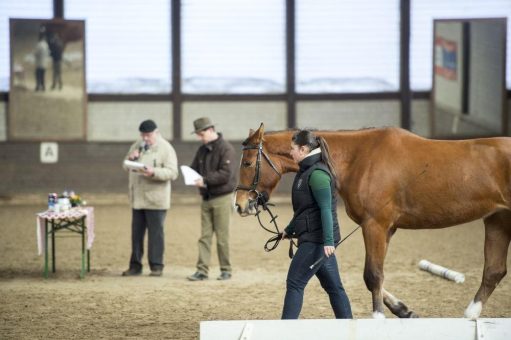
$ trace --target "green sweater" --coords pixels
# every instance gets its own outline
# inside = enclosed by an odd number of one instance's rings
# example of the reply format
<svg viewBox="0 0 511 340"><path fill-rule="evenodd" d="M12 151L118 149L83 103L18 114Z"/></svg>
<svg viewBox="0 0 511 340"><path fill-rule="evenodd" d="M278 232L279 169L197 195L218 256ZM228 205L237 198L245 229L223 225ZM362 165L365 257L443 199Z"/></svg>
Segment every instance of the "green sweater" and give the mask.
<svg viewBox="0 0 511 340"><path fill-rule="evenodd" d="M332 199L331 186L331 177L324 171L318 169L313 171L310 177L309 184L311 188L313 196L321 211L321 216L323 235L324 246L334 246L333 233L333 218L331 210ZM286 234L291 235L294 233L294 226L290 224L285 228Z"/></svg>

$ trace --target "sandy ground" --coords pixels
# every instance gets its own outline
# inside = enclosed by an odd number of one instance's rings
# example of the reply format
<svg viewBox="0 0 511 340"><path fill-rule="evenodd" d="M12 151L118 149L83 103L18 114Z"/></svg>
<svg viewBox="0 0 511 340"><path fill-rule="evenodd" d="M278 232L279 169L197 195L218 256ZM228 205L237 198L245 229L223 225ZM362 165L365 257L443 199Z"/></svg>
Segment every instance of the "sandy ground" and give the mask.
<svg viewBox="0 0 511 340"><path fill-rule="evenodd" d="M231 232L232 281L217 282L218 264L215 252L209 280L204 282L188 282L185 277L193 273L197 255L196 241L199 234L199 207L193 203L172 206L166 221L166 265L163 277L149 277L147 267L143 276L126 278L119 275L127 268L130 251L130 209L128 205L99 205L95 206L96 224L96 239L91 252L91 271L84 280L79 279L80 258L78 237L57 238L57 272L45 280L42 276L44 258L37 255L35 225L35 213L45 209L40 205L0 205L0 255L0 339L69 338L197 339L199 335L199 321L204 320L275 319L280 317L285 287L285 278L289 262L286 242L271 254L263 251L263 243L271 236L259 228L255 218L234 217ZM385 288L400 298L422 317L460 317L479 286L483 265L483 228L481 220L473 223L441 230L412 231L398 230L391 243L385 267ZM356 318L368 318L371 314L371 299L362 279L364 250L361 232L357 232L336 251L341 264L341 275ZM314 278L306 289L302 318L333 318L328 298ZM506 276L483 309L482 317L511 317L511 278ZM457 284L418 270L417 263L424 258L466 274L466 283ZM279 204L277 211L279 225L285 225L291 217L291 207L287 204ZM342 231L345 235L356 226L340 208ZM387 310L386 317L394 317Z"/></svg>

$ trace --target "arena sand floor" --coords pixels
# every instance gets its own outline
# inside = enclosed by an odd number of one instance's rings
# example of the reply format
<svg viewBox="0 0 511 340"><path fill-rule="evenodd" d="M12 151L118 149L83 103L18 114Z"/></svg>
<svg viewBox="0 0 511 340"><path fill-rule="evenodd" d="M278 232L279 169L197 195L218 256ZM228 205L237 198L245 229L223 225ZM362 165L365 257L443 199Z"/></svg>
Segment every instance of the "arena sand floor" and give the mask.
<svg viewBox="0 0 511 340"><path fill-rule="evenodd" d="M185 278L195 270L200 222L199 205L194 203L173 205L166 220L166 265L163 277L149 277L147 265L143 276L136 277L121 277L121 272L127 268L130 251L130 207L126 204L96 204L95 208L96 238L91 251L91 270L82 281L79 277L80 261L80 238L57 238L57 272L46 279L42 277L44 258L37 255L35 213L45 209L44 205L26 204L0 204L0 339L34 339L41 338L72 339L122 338L143 339L196 339L199 335L199 321L207 320L279 319L285 290L285 279L289 263L287 242L282 242L276 251L268 253L263 250L264 242L271 236L260 228L255 218L234 216L231 228L231 255L233 267L233 279L223 282L215 280L219 270L214 250L209 281L189 283ZM464 310L479 287L483 266L483 247L484 229L481 220L473 223L440 230L398 230L391 242L385 266L385 287L404 302L422 317L462 317ZM363 281L364 246L361 232L357 231L337 251L343 281L356 318L371 318L371 297ZM314 278L306 289L302 318L314 319L333 318L327 295ZM511 279L508 274L499 285L483 310L482 317L511 317ZM423 258L466 274L466 283L456 284L418 269L418 262ZM292 216L291 204L283 202L275 209L280 226L285 226ZM355 226L340 206L341 233L347 235ZM387 310L386 317L395 317Z"/></svg>

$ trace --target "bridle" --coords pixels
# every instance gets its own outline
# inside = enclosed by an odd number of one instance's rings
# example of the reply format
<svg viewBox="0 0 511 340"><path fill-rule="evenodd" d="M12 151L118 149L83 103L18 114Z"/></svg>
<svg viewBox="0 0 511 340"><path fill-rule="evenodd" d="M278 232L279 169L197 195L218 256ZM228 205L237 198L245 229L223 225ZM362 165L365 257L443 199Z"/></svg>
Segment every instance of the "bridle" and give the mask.
<svg viewBox="0 0 511 340"><path fill-rule="evenodd" d="M275 206L269 202L268 204L269 196L267 192L261 192L257 190L257 186L260 180L261 165L263 157L267 161L270 166L277 174L281 179L282 175L271 159L263 149L263 139L257 144L250 144L246 141L242 143L242 151L251 150L257 150L257 154L255 166L255 171L251 186L245 186L240 184L236 187L236 191L242 190L243 191L247 191L249 195L249 205L256 209L256 213L255 215L258 219L260 226L265 230L275 235L266 242L264 248L267 252L275 249L278 245L282 236L282 234L279 229L276 220L277 216L272 213L269 206ZM271 218L270 221L274 226L274 230L269 229L262 223L260 215L262 211L267 211ZM256 195L252 201L250 198L251 194ZM252 165L241 164L242 167L248 167ZM262 205L262 210L260 208Z"/></svg>
<svg viewBox="0 0 511 340"><path fill-rule="evenodd" d="M257 144L249 144L247 141L243 142L242 151L251 150L257 150L257 155L255 167L255 172L254 177L250 186L238 185L235 190L241 190L248 191L250 195L250 193L256 193L256 200L260 198L262 194L257 191L257 186L259 182L260 178L261 160L263 156L267 161L273 170L278 174L279 178L283 176L281 174L275 165L267 154L263 149L263 142L262 140ZM241 166L245 166L242 163Z"/></svg>

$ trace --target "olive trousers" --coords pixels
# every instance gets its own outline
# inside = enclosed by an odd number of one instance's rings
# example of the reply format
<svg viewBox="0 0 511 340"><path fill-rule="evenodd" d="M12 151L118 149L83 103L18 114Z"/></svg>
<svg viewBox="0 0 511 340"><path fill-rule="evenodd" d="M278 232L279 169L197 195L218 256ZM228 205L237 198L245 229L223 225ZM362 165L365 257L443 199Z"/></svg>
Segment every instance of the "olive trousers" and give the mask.
<svg viewBox="0 0 511 340"><path fill-rule="evenodd" d="M231 193L218 197L208 200L203 200L201 206L201 235L198 241L199 255L197 263L197 271L208 276L211 256L211 247L213 235L215 234L219 264L221 272L231 272L231 265L229 257L229 230L231 218L233 210L233 197Z"/></svg>

